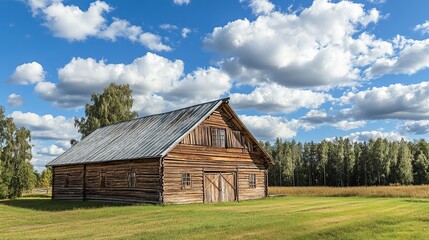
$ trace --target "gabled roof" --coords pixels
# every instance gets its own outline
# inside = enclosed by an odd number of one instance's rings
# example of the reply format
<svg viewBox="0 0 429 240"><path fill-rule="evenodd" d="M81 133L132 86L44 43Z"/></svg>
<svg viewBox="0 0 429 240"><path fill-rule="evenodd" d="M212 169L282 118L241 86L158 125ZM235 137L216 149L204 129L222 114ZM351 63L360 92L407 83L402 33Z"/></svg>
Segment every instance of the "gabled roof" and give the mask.
<svg viewBox="0 0 429 240"><path fill-rule="evenodd" d="M58 166L62 165L95 163L122 160L127 160L164 157L189 133L209 116L223 103L228 103L229 98L225 98L169 112L147 116L114 124L100 128L95 131L71 148L46 165L49 166ZM240 120L238 120L265 155L264 158L269 158L268 162L272 162L270 157L242 124Z"/></svg>

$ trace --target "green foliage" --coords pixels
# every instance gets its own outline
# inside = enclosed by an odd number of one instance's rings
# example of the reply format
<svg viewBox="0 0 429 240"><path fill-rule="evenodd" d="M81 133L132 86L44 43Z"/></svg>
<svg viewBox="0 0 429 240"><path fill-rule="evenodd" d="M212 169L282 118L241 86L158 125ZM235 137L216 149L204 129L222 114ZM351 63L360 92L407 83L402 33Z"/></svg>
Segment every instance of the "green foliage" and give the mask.
<svg viewBox="0 0 429 240"><path fill-rule="evenodd" d="M132 119L136 117L137 113L131 110L134 101L132 97L132 90L130 89L128 84L124 85L119 85L112 83L104 90L103 94L93 93L91 100L94 105L86 104L85 111L86 118L79 119L75 118L75 126L77 126L79 131L82 135L82 139L97 129L111 124Z"/></svg>
<svg viewBox="0 0 429 240"><path fill-rule="evenodd" d="M429 184L429 145L424 139L417 142L395 141L390 142L383 138L371 139L367 142L353 143L348 139L337 138L332 141L323 141L319 143L310 142L304 143L289 142L277 139L273 146L268 142L264 143L265 148L273 157L275 164L269 168L269 185L274 186L346 186L404 184Z"/></svg>
<svg viewBox="0 0 429 240"><path fill-rule="evenodd" d="M40 179L40 186L48 189L49 188L52 186L52 169L53 168L50 167L46 168L42 171Z"/></svg>
<svg viewBox="0 0 429 240"><path fill-rule="evenodd" d="M12 198L22 196L22 193L26 190L30 190L36 185L36 179L33 167L30 161L32 157L30 141L31 141L31 136L30 131L24 128L17 128L14 123L12 118L6 118L4 115L4 109L0 106L0 198Z"/></svg>

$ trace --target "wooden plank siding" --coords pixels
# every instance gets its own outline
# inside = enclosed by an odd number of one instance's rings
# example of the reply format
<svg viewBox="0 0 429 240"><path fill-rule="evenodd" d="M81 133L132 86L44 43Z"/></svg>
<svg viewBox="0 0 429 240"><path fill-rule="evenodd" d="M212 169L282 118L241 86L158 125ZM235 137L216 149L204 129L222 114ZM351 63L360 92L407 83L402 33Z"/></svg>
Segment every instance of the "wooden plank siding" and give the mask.
<svg viewBox="0 0 429 240"><path fill-rule="evenodd" d="M71 165L67 166L60 166L54 167L53 176L53 188L52 195L53 199L83 199L83 169L83 165ZM67 187L65 186L66 182L66 178L68 175L69 181L69 186Z"/></svg>
<svg viewBox="0 0 429 240"><path fill-rule="evenodd" d="M127 202L138 202L159 203L161 190L160 179L160 164L159 159L146 159L142 160L122 161L93 164L87 164L84 171L84 165L72 165L55 167L54 176L53 199L84 199L84 197L89 200L122 201ZM128 187L128 173L135 172L136 176L135 187ZM106 182L106 187L101 187L101 173L105 174ZM70 183L69 187L65 187L65 174L69 174ZM84 179L85 174L85 183Z"/></svg>
<svg viewBox="0 0 429 240"><path fill-rule="evenodd" d="M204 174L212 172L234 173L237 177L237 200L245 200L265 197L267 192L266 186L267 186L265 175L267 171L267 165L258 152L253 151L253 146L229 120L228 116L219 108L192 132L182 140L180 144L167 154L163 161L163 176L164 188L163 197L164 203L199 203L204 202ZM224 148L220 147L211 147L210 130L208 130L212 127L222 128L226 129L227 135L226 141L228 145ZM186 172L191 174L191 188L183 188L181 184L181 175ZM252 188L249 184L249 174L255 174L256 178L256 187Z"/></svg>
<svg viewBox="0 0 429 240"><path fill-rule="evenodd" d="M206 197L206 202L256 199L267 196L267 171L270 158L261 149L247 130L242 126L240 122L224 103L213 112L206 119L202 118L202 122L181 140L178 144L156 158L136 160L121 160L98 163L92 163L58 166L53 166L53 199L79 199L136 202L162 203L171 204L198 203L204 202L206 192L212 195ZM135 172L135 186L129 186L130 176ZM210 187L204 185L220 177L225 177L217 183L213 183ZM212 146L212 133L216 142L216 147ZM148 148L152 146L141 146ZM104 177L106 181L102 183ZM68 175L67 187L66 181ZM156 134L164 134L160 132Z"/></svg>

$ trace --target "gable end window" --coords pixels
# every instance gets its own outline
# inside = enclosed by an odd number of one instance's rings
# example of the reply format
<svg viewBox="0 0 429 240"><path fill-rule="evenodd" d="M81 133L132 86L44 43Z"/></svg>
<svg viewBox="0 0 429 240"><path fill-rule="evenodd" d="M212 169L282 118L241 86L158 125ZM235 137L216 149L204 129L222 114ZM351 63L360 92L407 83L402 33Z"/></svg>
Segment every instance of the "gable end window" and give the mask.
<svg viewBox="0 0 429 240"><path fill-rule="evenodd" d="M216 128L212 127L211 130L211 134L212 146L215 147L226 147L226 129L222 128Z"/></svg>
<svg viewBox="0 0 429 240"><path fill-rule="evenodd" d="M189 173L182 173L181 184L182 189L187 189L191 188L191 174Z"/></svg>
<svg viewBox="0 0 429 240"><path fill-rule="evenodd" d="M67 188L70 186L70 181L69 177L70 179L70 174L66 174L65 176L64 183L64 187Z"/></svg>
<svg viewBox="0 0 429 240"><path fill-rule="evenodd" d="M102 188L106 188L106 173L104 172L100 172L100 187Z"/></svg>
<svg viewBox="0 0 429 240"><path fill-rule="evenodd" d="M249 174L249 187L252 188L256 188L256 174Z"/></svg>
<svg viewBox="0 0 429 240"><path fill-rule="evenodd" d="M134 172L129 172L128 175L128 187L136 187L136 173Z"/></svg>

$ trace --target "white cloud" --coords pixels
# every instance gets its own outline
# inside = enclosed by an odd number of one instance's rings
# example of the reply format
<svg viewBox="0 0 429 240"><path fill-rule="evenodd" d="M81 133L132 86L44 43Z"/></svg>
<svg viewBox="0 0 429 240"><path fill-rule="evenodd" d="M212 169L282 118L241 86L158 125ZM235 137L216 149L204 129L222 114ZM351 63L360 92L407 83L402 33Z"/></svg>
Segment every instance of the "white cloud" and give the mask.
<svg viewBox="0 0 429 240"><path fill-rule="evenodd" d="M20 95L14 94L16 93L13 93L9 95L7 101L8 105L14 107L18 106L22 106L24 103L23 97Z"/></svg>
<svg viewBox="0 0 429 240"><path fill-rule="evenodd" d="M42 65L36 62L32 62L30 63L26 63L16 67L16 68L9 80L10 83L26 85L44 81L45 77L45 73L43 69Z"/></svg>
<svg viewBox="0 0 429 240"><path fill-rule="evenodd" d="M366 76L369 77L380 76L386 74L408 74L410 75L415 73L418 71L429 68L429 39L421 40L411 40L398 36L396 40L400 45L396 47L399 48L397 56L381 58L376 61L373 65L365 71Z"/></svg>
<svg viewBox="0 0 429 240"><path fill-rule="evenodd" d="M260 112L269 113L288 113L293 112L301 108L316 108L332 98L329 94L308 90L294 89L284 87L277 84L261 84L255 88L250 94L236 93L231 94L231 103L236 107L240 109L255 109Z"/></svg>
<svg viewBox="0 0 429 240"><path fill-rule="evenodd" d="M192 32L191 31L190 29L185 27L184 29L183 27L181 34L183 38L187 38L188 34Z"/></svg>
<svg viewBox="0 0 429 240"><path fill-rule="evenodd" d="M132 25L127 21L122 19L114 18L114 21L106 28L101 32L100 33L100 37L103 38L113 41L116 41L117 38L126 38L134 42L138 40L139 36L142 32L142 30L140 27Z"/></svg>
<svg viewBox="0 0 429 240"><path fill-rule="evenodd" d="M299 119L300 126L305 130L309 131L321 126L328 125L335 127L341 130L346 131L362 127L366 125L366 122L361 120L359 121L353 120L353 118L345 116L343 114L336 112L329 114L324 110L315 110L311 110L304 116Z"/></svg>
<svg viewBox="0 0 429 240"><path fill-rule="evenodd" d="M391 132L371 131L363 131L361 132L355 132L345 136L343 136L343 138L347 138L351 140L353 142L360 142L367 141L370 139L385 138L389 140L390 141L399 141L403 138L405 137L396 132ZM334 137L332 138L327 138L327 140L331 141L335 139Z"/></svg>
<svg viewBox="0 0 429 240"><path fill-rule="evenodd" d="M268 116L253 116L241 115L240 118L242 120L246 127L248 127L253 135L258 139L263 140L273 140L277 138L277 137L286 139L290 138L295 137L299 127L296 121L290 121L290 122L285 119L280 117Z"/></svg>
<svg viewBox="0 0 429 240"><path fill-rule="evenodd" d="M350 104L351 108L347 109L343 109L343 114L358 119L405 119L414 120L425 119L429 117L429 82L421 82L421 83L409 85L396 84L384 87L375 87L371 89L355 93L350 92L341 97L340 99L343 104Z"/></svg>
<svg viewBox="0 0 429 240"><path fill-rule="evenodd" d="M173 82L171 88L165 91L165 98L174 101L180 101L180 99L186 99L185 103L192 99L196 103L203 102L203 101L215 99L229 91L231 87L231 79L227 74L216 68L210 67L207 69L198 69L187 75L182 79L178 81Z"/></svg>
<svg viewBox="0 0 429 240"><path fill-rule="evenodd" d="M376 4L380 4L385 3L386 0L367 0L371 3Z"/></svg>
<svg viewBox="0 0 429 240"><path fill-rule="evenodd" d="M93 92L100 92L111 83L128 84L133 91L133 96L135 100L134 109L144 114L149 113L157 113L193 103L198 103L219 98L227 93L231 87L231 79L227 74L216 68L198 69L184 76L184 63L180 60L170 60L152 53L148 53L144 56L136 59L132 63L126 64L108 64L102 60L74 58L67 64L58 70L59 83L43 82L36 85L35 90L44 99L52 102L56 106L64 108L80 108L90 101L90 97Z"/></svg>
<svg viewBox="0 0 429 240"><path fill-rule="evenodd" d="M374 36L363 31L369 23L376 23L380 17L379 11L373 9L366 11L363 5L347 1L342 1L335 3L325 0L315 0L310 7L302 10L298 15L291 13L272 12L271 14L259 16L256 20L239 19L231 22L222 27L217 27L204 40L205 46L209 49L217 52L226 57L222 62L222 67L234 78L238 77L242 82L254 84L254 80L274 82L290 87L330 87L352 85L361 79L362 71L370 64L383 57L393 55L392 43L375 38Z"/></svg>
<svg viewBox="0 0 429 240"><path fill-rule="evenodd" d="M401 132L403 132L405 134L413 134L417 135L428 134L429 132L429 120L422 120L418 121L406 121L402 124L400 126Z"/></svg>
<svg viewBox="0 0 429 240"><path fill-rule="evenodd" d="M174 0L174 4L179 5L188 5L190 2L190 0Z"/></svg>
<svg viewBox="0 0 429 240"><path fill-rule="evenodd" d="M39 115L35 113L29 112L24 113L20 111L15 111L10 115L14 120L15 124L19 127L24 127L30 130L33 139L56 140L63 140L80 139L80 135L77 130L74 126L74 120L65 118L65 117L60 115L55 117L49 114L43 115Z"/></svg>
<svg viewBox="0 0 429 240"><path fill-rule="evenodd" d="M273 10L275 6L268 0L250 0L249 6L252 10L253 14L257 15L268 14L273 11Z"/></svg>
<svg viewBox="0 0 429 240"><path fill-rule="evenodd" d="M173 49L172 48L168 46L163 44L159 35L157 35L150 33L146 32L139 35L138 42L145 46L151 50L160 51L170 51Z"/></svg>
<svg viewBox="0 0 429 240"><path fill-rule="evenodd" d="M134 42L138 42L151 50L160 51L168 51L173 50L168 46L163 44L160 36L147 32L143 32L140 26L136 26L131 24L126 20L113 17L113 21L109 25L105 15L114 9L105 2L98 0L90 4L89 8L85 11L74 5L65 5L61 0L29 0L27 2L33 12L33 16L41 16L44 20L43 24L51 30L54 36L72 41L82 41L90 37L94 37L114 41L118 38L124 38Z"/></svg>
<svg viewBox="0 0 429 240"><path fill-rule="evenodd" d="M54 144L50 145L51 146L41 148L39 153L46 155L55 156L57 156L65 152L65 149L62 148Z"/></svg>
<svg viewBox="0 0 429 240"><path fill-rule="evenodd" d="M111 10L111 8L107 3L99 1L91 3L87 11L82 11L79 7L72 5L67 6L60 2L54 2L43 9L45 21L44 25L48 27L53 32L54 36L71 40L84 40L88 37L95 36L103 29L106 20L103 15Z"/></svg>
<svg viewBox="0 0 429 240"><path fill-rule="evenodd" d="M44 82L37 84L35 90L38 93L45 99L53 102L55 106L66 108L73 108L82 106L89 101L90 95L94 92L100 92L112 82L120 84L129 84L136 95L157 92L170 87L174 81L178 79L183 73L184 63L180 60L171 61L152 53L148 53L144 56L136 59L130 64L107 64L103 60L97 61L91 58L86 59L78 58L74 58L66 65L58 70L59 83Z"/></svg>
<svg viewBox="0 0 429 240"><path fill-rule="evenodd" d="M164 30L175 30L179 28L175 25L171 24L161 24L159 27Z"/></svg>
<svg viewBox="0 0 429 240"><path fill-rule="evenodd" d="M429 21L425 21L424 23L416 25L414 29L414 31L420 31L425 34L428 34L429 32Z"/></svg>
<svg viewBox="0 0 429 240"><path fill-rule="evenodd" d="M352 121L342 120L338 122L331 125L333 126L344 131L346 131L362 127L366 125L366 122L364 121Z"/></svg>
<svg viewBox="0 0 429 240"><path fill-rule="evenodd" d="M57 156L61 154L67 150L71 147L69 141L54 141L56 142L49 141L45 141L37 140L38 139L31 141L34 146L32 149L32 157L33 155L31 162L37 171L41 172L45 167L45 165L51 161Z"/></svg>

